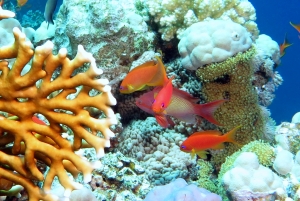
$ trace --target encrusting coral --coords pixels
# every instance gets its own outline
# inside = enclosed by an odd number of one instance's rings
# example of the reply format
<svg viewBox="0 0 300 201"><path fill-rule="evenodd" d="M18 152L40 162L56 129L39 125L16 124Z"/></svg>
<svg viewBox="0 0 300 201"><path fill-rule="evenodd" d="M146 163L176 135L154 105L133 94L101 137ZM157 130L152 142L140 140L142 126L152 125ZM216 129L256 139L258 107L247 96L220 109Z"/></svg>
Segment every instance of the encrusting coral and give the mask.
<svg viewBox="0 0 300 201"><path fill-rule="evenodd" d="M246 144L252 141L263 137L264 127L265 123L258 102L258 98L251 80L254 71L250 61L256 51L253 47L243 53L239 53L235 56L231 57L224 61L219 63L214 63L198 69L196 72L197 75L203 83L203 87L202 90L205 95L207 102L223 98L228 100L215 112L215 116L218 121L223 124L222 131L225 132L238 125L242 126L236 135L236 140L241 144ZM224 156L229 155L236 151L240 146L229 144L226 150L227 153L215 153L213 160L218 164L224 163Z"/></svg>
<svg viewBox="0 0 300 201"><path fill-rule="evenodd" d="M117 123L116 117L110 106L116 104L116 100L111 93L111 87L107 85L109 81L105 79L99 79L98 76L102 74L102 70L98 69L92 55L84 50L82 46L78 46L78 52L73 60L68 60L66 49L61 49L57 55L52 55L53 44L49 41L33 50L32 45L18 28L13 29L15 41L11 46L0 47L0 68L1 72L0 79L0 109L4 115L0 117L0 180L13 182L6 189L10 188L14 184L20 184L26 189L30 200L55 200L54 196L49 193L53 179L56 175L65 190L65 197L79 186L69 178L67 171L75 176L82 171L85 183L90 181L93 165L82 157L73 152L84 147L94 147L98 157L104 156L104 147L110 147L110 139L115 134L110 130L110 126ZM42 125L34 122L31 118L37 114L43 115L50 125ZM38 168L36 161L40 160L48 165L49 169L45 178ZM105 118L93 118L87 108L96 108L104 113ZM73 132L73 143L63 137L62 124ZM21 71L27 63L31 63L30 71L21 77ZM88 65L88 70L82 73L75 74L74 71L84 65ZM43 181L43 191L33 183L37 180ZM9 62L4 59L16 58L10 70ZM55 70L60 72L56 78L51 77ZM15 119L5 116L9 114L16 117ZM93 90L99 92L97 95L92 95Z"/></svg>

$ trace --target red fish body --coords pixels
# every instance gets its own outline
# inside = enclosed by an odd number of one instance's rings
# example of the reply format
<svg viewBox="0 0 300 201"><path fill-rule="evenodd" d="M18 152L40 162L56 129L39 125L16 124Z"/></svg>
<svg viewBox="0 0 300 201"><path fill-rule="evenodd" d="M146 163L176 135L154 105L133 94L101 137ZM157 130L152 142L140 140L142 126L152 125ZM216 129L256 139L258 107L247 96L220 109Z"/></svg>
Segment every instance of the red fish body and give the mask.
<svg viewBox="0 0 300 201"><path fill-rule="evenodd" d="M207 152L204 150L211 149L223 149L224 147L224 142L229 142L233 143L238 144L235 139L235 135L236 131L242 126L239 126L235 127L235 128L223 135L222 134L221 132L214 130L203 131L197 132L188 137L180 146L180 150L191 154L193 158L195 154L202 158L206 158L206 156Z"/></svg>
<svg viewBox="0 0 300 201"><path fill-rule="evenodd" d="M160 58L156 56L157 62L151 61L149 61L135 68L127 74L127 75L122 82L119 89L121 93L126 94L132 93L136 91L144 90L147 86L162 86L167 82L168 78L167 79L165 68Z"/></svg>
<svg viewBox="0 0 300 201"><path fill-rule="evenodd" d="M164 87L161 88L161 90L159 90L157 94L154 98L153 102L151 106L151 109L154 113L155 117L157 121L162 127L166 127L168 126L168 122L166 118L166 111L165 111L168 107L171 101L173 90L173 88L172 81L174 77L171 77L167 82Z"/></svg>
<svg viewBox="0 0 300 201"><path fill-rule="evenodd" d="M182 121L189 123L195 123L196 121L195 115L198 115L217 125L221 125L214 119L213 115L214 111L223 103L227 100L223 99L204 104L195 104L199 99L193 97L185 91L180 90L176 88L173 88L173 91L170 104L169 104L164 113L157 117L159 119L158 123L163 127L168 127L168 122L171 122L167 118L168 116L172 116ZM136 99L136 105L141 109L153 115L155 115L151 108L151 106L154 100L154 96L161 90L161 87L157 87L152 91L148 92Z"/></svg>

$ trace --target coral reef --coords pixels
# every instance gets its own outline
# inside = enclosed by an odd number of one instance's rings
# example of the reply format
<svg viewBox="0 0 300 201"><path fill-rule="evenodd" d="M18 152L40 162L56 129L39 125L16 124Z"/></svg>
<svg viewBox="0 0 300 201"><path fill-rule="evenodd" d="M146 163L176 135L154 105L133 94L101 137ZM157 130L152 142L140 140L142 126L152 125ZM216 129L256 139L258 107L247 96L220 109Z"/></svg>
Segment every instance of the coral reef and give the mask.
<svg viewBox="0 0 300 201"><path fill-rule="evenodd" d="M212 192L216 192L218 191L217 182L216 178L213 177L213 173L214 169L211 163L202 159L198 159L197 164L198 162L199 167L198 178L197 183L198 181L198 186L206 189Z"/></svg>
<svg viewBox="0 0 300 201"><path fill-rule="evenodd" d="M299 149L300 151L300 127L299 123L292 123L284 122L277 126L275 133L275 138L276 142L282 149L287 150L293 153L294 154L296 154Z"/></svg>
<svg viewBox="0 0 300 201"><path fill-rule="evenodd" d="M225 187L230 193L232 200L266 200L270 201L275 200L276 196L276 191L280 191L285 189L282 178L275 174L273 171L266 167L259 164L258 158L255 153L249 152L243 152L235 159L233 168L224 174L223 180Z"/></svg>
<svg viewBox="0 0 300 201"><path fill-rule="evenodd" d="M184 179L179 178L172 182L166 185L162 186L157 186L149 192L144 201L166 201L164 200L173 201L187 200L194 201L203 201L207 200L212 201L222 201L221 197L207 190L202 188L198 188L195 184L192 184L188 185Z"/></svg>
<svg viewBox="0 0 300 201"><path fill-rule="evenodd" d="M228 58L233 56L239 52L243 52L250 48L252 41L249 32L242 26L229 20L212 20L208 21L200 22L194 24L189 27L183 32L182 37L178 45L178 49L182 59L182 66L188 69L194 70L207 64L218 62L222 62Z"/></svg>
<svg viewBox="0 0 300 201"><path fill-rule="evenodd" d="M279 45L268 36L263 34L256 39L254 44L256 52L252 59L252 63L254 70L253 83L257 92L260 105L265 106L269 106L272 102L275 97L274 93L276 88L282 84L283 80L277 70L276 72L276 68L280 63L280 52Z"/></svg>
<svg viewBox="0 0 300 201"><path fill-rule="evenodd" d="M97 167L92 173L92 177L91 181L87 184L82 184L96 196L97 200L131 200L140 201L144 198L151 188L150 182L146 178L145 169L141 166L139 162L132 158L126 157L119 152L114 153L108 153L100 159L102 166ZM84 149L83 155L93 161L97 160L97 158L94 151L90 149ZM82 181L82 178L79 177L76 181Z"/></svg>
<svg viewBox="0 0 300 201"><path fill-rule="evenodd" d="M217 184L218 188L217 192L222 196L224 200L228 200L225 190L223 187L223 182L224 174L229 171L233 168L236 160L242 153L251 153L255 154L255 161L257 157L257 159L259 164L260 164L266 167L271 167L275 158L275 149L268 143L261 141L253 141L248 144L244 145L240 150L231 155L227 157L226 156L226 160L222 165L218 175L218 180ZM247 195L252 196L256 196L250 192L247 193L243 191L239 191L233 194L233 196L239 196L245 194L245 196ZM255 195L258 196L262 196L266 194L261 194L259 193ZM236 173L236 177L240 177L241 175Z"/></svg>
<svg viewBox="0 0 300 201"><path fill-rule="evenodd" d="M259 31L255 22L256 18L255 10L251 3L247 0L212 0L208 1L204 0L190 0L186 1L174 0L166 0L162 1L158 0L147 0L141 1L147 4L147 8L151 16L153 16L154 20L158 25L159 31L162 35L162 40L169 41L175 37L175 34L179 38L181 38L183 31L188 27L196 22L205 21L210 19L214 19L231 20L247 28L247 29L252 35L252 39L255 39L258 35Z"/></svg>
<svg viewBox="0 0 300 201"><path fill-rule="evenodd" d="M127 1L120 1L116 0L99 2L98 0L85 1L79 0L65 0L60 8L56 18L56 24L57 28L55 34L54 42L57 48L63 47L67 48L69 53L74 57L77 45L81 44L90 52L94 55L97 65L105 70L105 76L110 80L115 79L122 73L127 73L132 62L138 58L145 51L153 49L154 35L148 28L142 16L138 14L133 0Z"/></svg>
<svg viewBox="0 0 300 201"><path fill-rule="evenodd" d="M66 191L66 196L79 186L70 179L66 171L75 176L82 172L87 183L91 178L91 172L94 167L83 158L73 152L83 147L94 147L99 158L104 155L104 147L110 147L110 139L114 134L109 127L118 122L110 106L116 104L116 100L111 94L107 79L96 78L102 74L102 70L98 69L92 55L79 46L77 54L73 60L68 60L66 49L61 49L57 55L52 54L53 45L50 41L32 50L32 45L18 28L13 29L15 42L11 45L0 48L0 67L2 72L0 79L1 84L0 91L1 96L0 109L2 113L0 120L0 140L1 144L0 159L1 165L0 178L24 186L28 193L30 200L50 200L55 199L49 192L53 179L56 175ZM93 118L86 109L92 107L105 113L105 118ZM45 176L39 171L36 160L42 161L50 167ZM35 115L42 115L47 121L49 125L36 124L31 118ZM70 142L62 136L64 130L61 125L65 125L72 132L73 138ZM27 63L31 64L30 71L21 77L21 72ZM79 74L73 74L75 70L81 67L86 64L87 71ZM44 181L43 191L32 182L37 180ZM16 58L10 70L7 59ZM58 77L52 80L52 76L54 71L60 72ZM98 91L97 95L89 96L92 90Z"/></svg>
<svg viewBox="0 0 300 201"><path fill-rule="evenodd" d="M251 59L255 53L255 49L253 47L243 53L239 53L235 56L228 59L220 63L216 63L208 65L202 68L198 68L196 72L197 75L203 83L202 90L205 96L207 102L224 98L224 99L228 99L215 113L216 119L224 126L220 129L224 132L227 132L234 127L238 125L243 126L236 132L236 140L241 144L246 144L256 139L261 139L263 135L265 123L258 103L258 99L251 81L252 76L254 72L253 68L250 63ZM231 154L239 148L238 145L228 144L226 149L222 152L215 152L213 161L220 165L223 162L225 157Z"/></svg>
<svg viewBox="0 0 300 201"><path fill-rule="evenodd" d="M119 143L117 150L124 154L125 156L132 157L139 161L142 167L147 167L145 171L149 179L153 185L159 185L166 184L177 178L183 178L187 180L195 179L193 178L197 175L193 175L193 169L196 165L196 161L191 159L190 155L180 151L179 146L186 137L182 134L170 129L165 130L157 124L156 120L152 117L148 117L145 121L137 120L131 122L122 132L119 137Z"/></svg>

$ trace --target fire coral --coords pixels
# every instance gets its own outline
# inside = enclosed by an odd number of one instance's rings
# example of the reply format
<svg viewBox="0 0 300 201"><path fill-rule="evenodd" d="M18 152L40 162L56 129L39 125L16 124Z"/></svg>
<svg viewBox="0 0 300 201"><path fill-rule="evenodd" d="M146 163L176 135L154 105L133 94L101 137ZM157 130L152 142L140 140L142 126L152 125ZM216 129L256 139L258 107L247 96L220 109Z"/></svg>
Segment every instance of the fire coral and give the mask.
<svg viewBox="0 0 300 201"><path fill-rule="evenodd" d="M110 130L110 126L117 123L116 117L110 106L117 103L111 92L108 80L97 78L103 72L96 67L95 59L79 45L76 57L72 60L67 59L67 49L61 49L57 55L52 55L53 44L49 41L43 45L33 49L31 44L19 29L14 28L13 32L15 39L14 44L0 48L0 110L5 114L10 114L16 116L16 121L0 115L0 190L8 190L14 184L22 185L27 191L31 201L42 200L55 200L54 196L49 193L54 177L57 176L60 182L65 189L67 196L77 185L67 176L68 171L75 177L79 172L83 173L85 181L89 181L91 177L92 165L74 152L84 146L94 147L99 157L104 156L104 147L110 147L110 138L115 134ZM36 114L41 114L47 119L49 125L36 124L31 118ZM36 163L38 159L49 166L49 171L45 177L39 170ZM100 109L106 117L100 118L93 118L87 108ZM63 130L62 125L72 131L73 138L72 142L62 137ZM75 70L88 64L88 70L82 73L76 73ZM31 65L30 70L24 75L20 74L27 64ZM43 181L43 188L41 189L34 184L34 180ZM16 58L10 69L7 59ZM91 89L98 91L98 95L91 95ZM53 73L59 71L57 78L53 78Z"/></svg>

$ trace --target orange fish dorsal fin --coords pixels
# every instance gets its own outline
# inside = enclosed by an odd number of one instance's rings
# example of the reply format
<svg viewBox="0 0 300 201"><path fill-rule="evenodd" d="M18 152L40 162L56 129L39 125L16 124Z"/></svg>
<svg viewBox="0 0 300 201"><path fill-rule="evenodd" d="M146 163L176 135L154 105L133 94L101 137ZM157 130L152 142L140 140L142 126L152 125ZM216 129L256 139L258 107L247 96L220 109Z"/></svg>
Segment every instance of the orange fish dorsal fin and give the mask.
<svg viewBox="0 0 300 201"><path fill-rule="evenodd" d="M165 67L164 64L163 64L161 59L157 56L156 55L157 63L157 72L153 78L148 82L150 83L147 83L147 85L152 86L163 86L166 82L167 84L168 79L166 73Z"/></svg>
<svg viewBox="0 0 300 201"><path fill-rule="evenodd" d="M215 130L208 130L204 131L200 131L193 134L190 136L205 135L217 135L221 136L223 134L219 131Z"/></svg>
<svg viewBox="0 0 300 201"><path fill-rule="evenodd" d="M130 71L128 72L137 71L138 71L138 70L146 67L153 66L157 65L158 64L154 62L156 61L148 61L134 68Z"/></svg>

